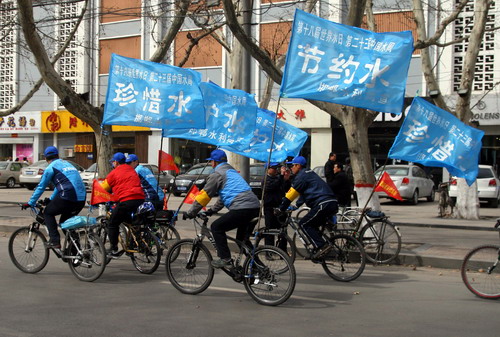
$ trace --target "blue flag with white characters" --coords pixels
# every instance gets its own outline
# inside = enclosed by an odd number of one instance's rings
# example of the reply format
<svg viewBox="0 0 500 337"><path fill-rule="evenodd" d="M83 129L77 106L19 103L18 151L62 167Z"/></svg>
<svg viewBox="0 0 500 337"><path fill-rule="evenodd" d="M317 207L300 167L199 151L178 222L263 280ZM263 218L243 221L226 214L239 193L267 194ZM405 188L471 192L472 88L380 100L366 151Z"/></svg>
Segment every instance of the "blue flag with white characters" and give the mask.
<svg viewBox="0 0 500 337"><path fill-rule="evenodd" d="M187 129L172 128L163 130L163 137L179 138L188 139L219 146L238 144L244 142L248 142L255 128L255 124L257 111L257 106L254 96L238 89L224 89L215 84L203 82L200 86L204 102L204 121L206 116L206 127L202 128L191 128Z"/></svg>
<svg viewBox="0 0 500 337"><path fill-rule="evenodd" d="M201 79L201 74L193 70L147 61L129 58L118 55L112 54L109 74L108 87L104 111L103 124L108 125L115 125L138 126L157 128L205 128L205 118L202 95L199 86Z"/></svg>
<svg viewBox="0 0 500 337"><path fill-rule="evenodd" d="M275 118L275 113L271 111L259 108L257 114L256 127L248 143L242 143L231 146L223 146L223 148L243 156L266 162L268 161ZM272 145L271 162L280 162L286 159L287 156L294 156L298 155L309 135L304 131L278 119L276 122L276 129L274 137L274 141Z"/></svg>
<svg viewBox="0 0 500 337"><path fill-rule="evenodd" d="M416 97L413 102L396 138L389 152L389 158L400 159L433 167L445 167L452 175L464 178L470 186L475 181L478 171L479 154L482 146L483 131L476 129L465 124L450 113L428 102L420 97Z"/></svg>
<svg viewBox="0 0 500 337"><path fill-rule="evenodd" d="M408 70L413 50L413 40L411 31L378 33L329 21L297 9L295 15L280 92L281 97L312 99L388 113L400 114L402 110Z"/></svg>

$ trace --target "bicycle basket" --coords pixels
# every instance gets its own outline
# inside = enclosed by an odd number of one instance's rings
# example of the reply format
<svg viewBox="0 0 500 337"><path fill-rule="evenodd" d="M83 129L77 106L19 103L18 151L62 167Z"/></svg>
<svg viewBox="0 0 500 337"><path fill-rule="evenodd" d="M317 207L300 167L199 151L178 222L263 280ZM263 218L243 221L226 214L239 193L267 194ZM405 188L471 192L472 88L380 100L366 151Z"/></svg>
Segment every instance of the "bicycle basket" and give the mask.
<svg viewBox="0 0 500 337"><path fill-rule="evenodd" d="M378 211L371 210L367 212L366 211L366 215L370 218L380 218L385 217L385 213Z"/></svg>

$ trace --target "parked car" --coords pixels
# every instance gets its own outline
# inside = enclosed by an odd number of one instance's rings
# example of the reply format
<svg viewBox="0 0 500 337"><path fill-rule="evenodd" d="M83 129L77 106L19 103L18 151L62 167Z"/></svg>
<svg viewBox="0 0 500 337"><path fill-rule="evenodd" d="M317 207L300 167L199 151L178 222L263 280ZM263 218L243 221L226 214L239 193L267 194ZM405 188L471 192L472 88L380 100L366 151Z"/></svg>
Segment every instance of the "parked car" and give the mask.
<svg viewBox="0 0 500 337"><path fill-rule="evenodd" d="M313 168L313 171L317 174L326 182L326 177L324 173L324 166L318 166Z"/></svg>
<svg viewBox="0 0 500 337"><path fill-rule="evenodd" d="M206 179L213 169L210 165L204 164L197 164L191 167L186 173L179 175L175 179L171 178L171 186L172 192L174 196L179 196L183 193L187 193L194 182L198 188L202 189L206 182Z"/></svg>
<svg viewBox="0 0 500 337"><path fill-rule="evenodd" d="M498 176L494 170L492 166L486 165L479 165L479 169L477 179L477 185L479 201L482 202L487 202L490 207L497 208L500 203L500 181ZM457 188L457 177L452 177L449 190L449 195L452 199L455 204L458 191Z"/></svg>
<svg viewBox="0 0 500 337"><path fill-rule="evenodd" d="M249 168L249 184L252 189L252 190L258 197L260 199L262 195L262 185L266 171L265 167L263 163L254 163L256 164L251 164Z"/></svg>
<svg viewBox="0 0 500 337"><path fill-rule="evenodd" d="M21 173L21 169L28 166L28 164L20 162L14 162L0 161L0 184L4 185L8 188L13 188L19 181L19 177Z"/></svg>
<svg viewBox="0 0 500 337"><path fill-rule="evenodd" d="M387 172L393 181L400 194L403 199L407 200L414 205L418 204L419 198L426 197L428 201L434 201L435 197L435 187L432 178L426 174L424 170L418 166L412 165L386 165L384 171L382 166L374 173L377 180L382 173L382 171ZM389 198L389 196L384 192L376 192L380 198Z"/></svg>
<svg viewBox="0 0 500 337"><path fill-rule="evenodd" d="M93 178L94 179L98 177L96 162L89 167L89 168L82 172L80 174L85 185L87 190L91 190ZM174 177L166 171L162 171L159 177L159 184L162 189L166 188L168 193L170 187L171 181ZM151 170L158 180L158 170L159 172L158 166L154 164L144 163L139 164Z"/></svg>
<svg viewBox="0 0 500 337"><path fill-rule="evenodd" d="M32 190L38 185L40 181L44 171L49 164L48 164L46 160L41 160L21 169L21 173L19 177L20 184L24 186L30 190ZM66 160L74 166L79 172L83 172L84 168L74 162L70 160ZM49 189L53 189L55 187L51 184L48 185Z"/></svg>

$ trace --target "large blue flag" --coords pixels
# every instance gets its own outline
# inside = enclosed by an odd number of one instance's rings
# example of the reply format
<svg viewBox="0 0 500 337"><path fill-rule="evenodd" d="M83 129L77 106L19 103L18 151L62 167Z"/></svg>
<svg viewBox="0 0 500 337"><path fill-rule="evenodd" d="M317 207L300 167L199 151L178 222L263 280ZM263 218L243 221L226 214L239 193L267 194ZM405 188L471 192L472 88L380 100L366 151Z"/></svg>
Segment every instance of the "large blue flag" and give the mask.
<svg viewBox="0 0 500 337"><path fill-rule="evenodd" d="M400 114L402 109L408 70L413 50L413 40L411 31L382 33L376 33L358 28L335 23L297 9L295 15L280 92L281 97L312 99L368 109L382 112Z"/></svg>
<svg viewBox="0 0 500 337"><path fill-rule="evenodd" d="M104 113L103 124L152 127L157 128L205 128L205 121L202 96L199 86L201 79L201 74L193 70L147 61L129 58L118 55L112 54L109 76L108 87Z"/></svg>
<svg viewBox="0 0 500 337"><path fill-rule="evenodd" d="M206 128L174 129L172 128L163 130L163 137L167 137L188 139L218 146L231 145L249 141L255 128L255 124L257 111L257 106L254 96L238 89L224 89L212 83L200 83L200 88L203 94L204 105L204 109L206 116Z"/></svg>
<svg viewBox="0 0 500 337"><path fill-rule="evenodd" d="M389 152L389 158L400 159L433 167L445 167L452 175L465 178L470 186L475 180L478 173L478 163L484 132L466 125L450 113L428 102L420 97L416 97L413 102L396 138Z"/></svg>
<svg viewBox="0 0 500 337"><path fill-rule="evenodd" d="M223 148L240 155L262 161L267 162L269 158L269 153L271 149L271 142L273 129L275 118L275 113L271 111L259 108L257 114L256 128L248 142L236 144L232 146L223 146ZM280 162L286 159L287 156L294 156L298 155L308 136L306 132L287 123L277 119L274 141L272 145L271 162Z"/></svg>

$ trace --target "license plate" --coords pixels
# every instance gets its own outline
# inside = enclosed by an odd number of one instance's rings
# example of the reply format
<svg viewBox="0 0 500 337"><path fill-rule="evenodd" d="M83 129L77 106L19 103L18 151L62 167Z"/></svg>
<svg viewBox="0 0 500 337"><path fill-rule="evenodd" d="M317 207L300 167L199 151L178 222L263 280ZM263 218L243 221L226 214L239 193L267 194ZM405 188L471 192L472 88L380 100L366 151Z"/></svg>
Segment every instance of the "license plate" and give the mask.
<svg viewBox="0 0 500 337"><path fill-rule="evenodd" d="M187 189L187 187L185 187L182 186L177 188L179 191L186 191Z"/></svg>
<svg viewBox="0 0 500 337"><path fill-rule="evenodd" d="M261 186L261 182L250 182L250 184L248 185L253 186Z"/></svg>
<svg viewBox="0 0 500 337"><path fill-rule="evenodd" d="M32 171L28 171L24 174L29 175L34 175L34 172Z"/></svg>

